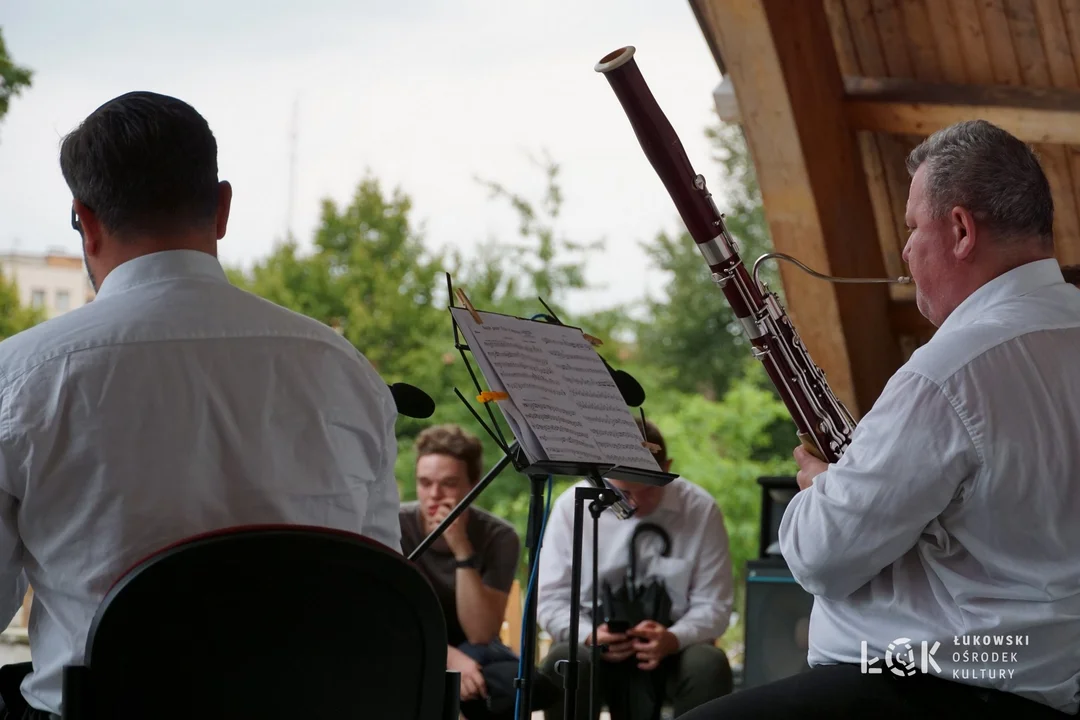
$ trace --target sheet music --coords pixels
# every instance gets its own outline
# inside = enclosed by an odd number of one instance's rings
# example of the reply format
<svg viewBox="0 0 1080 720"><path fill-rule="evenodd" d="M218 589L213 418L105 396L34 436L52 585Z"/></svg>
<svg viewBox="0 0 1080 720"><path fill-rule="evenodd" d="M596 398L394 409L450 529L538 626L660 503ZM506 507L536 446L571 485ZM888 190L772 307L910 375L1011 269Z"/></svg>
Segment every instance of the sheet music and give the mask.
<svg viewBox="0 0 1080 720"><path fill-rule="evenodd" d="M452 308L452 312L463 332L492 390L500 389L510 394L511 400L498 403L508 417L517 419L519 431L526 428L532 432L516 434L531 461L539 460L597 462L656 471L661 470L651 452L642 446L642 437L625 402L605 366L579 329L481 312L482 325L478 325L466 309ZM532 455L539 449L546 458Z"/></svg>
<svg viewBox="0 0 1080 720"><path fill-rule="evenodd" d="M497 402L497 407L501 410L521 448L530 462L547 459L547 455L537 438L512 400L505 400ZM507 392L498 375L487 358L481 343L477 341L474 329L478 327L469 313L465 311L466 320L457 315L457 308L450 308L478 366L490 390L498 392Z"/></svg>

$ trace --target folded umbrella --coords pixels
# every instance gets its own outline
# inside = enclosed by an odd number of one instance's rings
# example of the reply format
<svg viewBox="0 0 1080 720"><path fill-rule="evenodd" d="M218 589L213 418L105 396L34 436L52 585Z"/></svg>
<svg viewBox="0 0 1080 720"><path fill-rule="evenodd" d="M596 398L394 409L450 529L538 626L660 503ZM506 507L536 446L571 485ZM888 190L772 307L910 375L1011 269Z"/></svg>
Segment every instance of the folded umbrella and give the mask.
<svg viewBox="0 0 1080 720"><path fill-rule="evenodd" d="M635 529L630 541L627 577L623 585L614 590L606 580L602 587L602 617L611 632L623 632L646 620L653 620L666 627L671 627L671 599L662 578L653 578L638 584L637 553L637 541L642 535L650 533L658 535L663 540L662 557L670 553L670 537L664 529L652 523L641 523ZM633 656L619 663L604 662L599 675L602 692L613 717L619 720L659 720L663 702L667 668L664 663L649 671L639 669L637 657Z"/></svg>

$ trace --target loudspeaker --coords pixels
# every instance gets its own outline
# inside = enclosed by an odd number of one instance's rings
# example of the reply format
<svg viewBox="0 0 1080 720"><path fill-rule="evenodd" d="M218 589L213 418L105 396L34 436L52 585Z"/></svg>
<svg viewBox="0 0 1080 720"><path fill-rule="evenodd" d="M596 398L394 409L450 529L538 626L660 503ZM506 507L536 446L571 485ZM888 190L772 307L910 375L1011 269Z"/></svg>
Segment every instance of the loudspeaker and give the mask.
<svg viewBox="0 0 1080 720"><path fill-rule="evenodd" d="M762 488L762 497L759 548L759 558L781 557L778 539L779 528L786 507L798 491L798 485L795 477L760 477L756 480Z"/></svg>
<svg viewBox="0 0 1080 720"><path fill-rule="evenodd" d="M748 688L767 683L809 670L807 662L809 621L814 598L799 586L782 560L768 559L747 562L747 572L743 687Z"/></svg>

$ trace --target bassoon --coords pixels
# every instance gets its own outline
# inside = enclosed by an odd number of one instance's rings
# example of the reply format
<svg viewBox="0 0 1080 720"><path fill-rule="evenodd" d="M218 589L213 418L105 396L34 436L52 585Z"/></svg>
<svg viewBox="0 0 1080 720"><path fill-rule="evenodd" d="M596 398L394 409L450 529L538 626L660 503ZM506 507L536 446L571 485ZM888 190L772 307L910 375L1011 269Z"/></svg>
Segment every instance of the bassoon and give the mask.
<svg viewBox="0 0 1080 720"><path fill-rule="evenodd" d="M892 279L837 278L817 273L791 257L778 252L764 255L748 271L701 174L696 174L675 131L654 98L634 59L635 47L627 46L604 56L594 68L605 76L627 115L641 147L669 193L687 229L752 346L752 354L760 360L795 423L800 443L816 457L832 464L846 451L857 423L831 389L822 370L813 361L776 293L756 277L760 261L773 257L791 261L814 276L833 282L911 283L908 277Z"/></svg>

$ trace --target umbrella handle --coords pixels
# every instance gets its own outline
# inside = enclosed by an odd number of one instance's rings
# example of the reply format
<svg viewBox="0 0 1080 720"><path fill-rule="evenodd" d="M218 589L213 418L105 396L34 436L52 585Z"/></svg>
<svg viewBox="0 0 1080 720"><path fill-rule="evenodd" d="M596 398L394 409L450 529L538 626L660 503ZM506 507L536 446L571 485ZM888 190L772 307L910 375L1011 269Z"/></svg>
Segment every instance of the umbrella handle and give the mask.
<svg viewBox="0 0 1080 720"><path fill-rule="evenodd" d="M670 537L666 530L657 524L644 522L638 524L635 528L630 541L629 552L629 565L627 570L628 588L631 594L636 591L637 559L637 551L636 544L640 535L650 532L659 536L664 544L661 556L668 557L671 547Z"/></svg>

